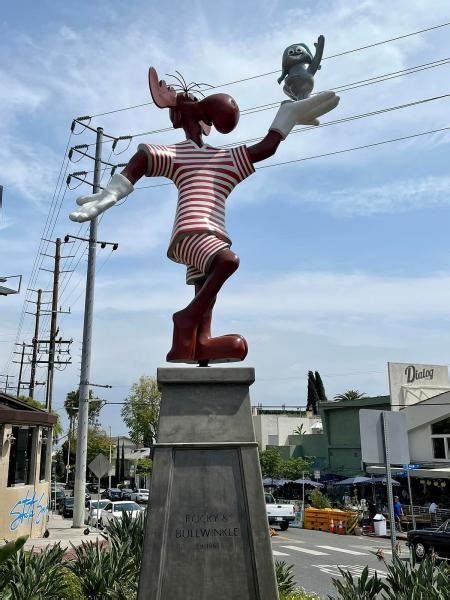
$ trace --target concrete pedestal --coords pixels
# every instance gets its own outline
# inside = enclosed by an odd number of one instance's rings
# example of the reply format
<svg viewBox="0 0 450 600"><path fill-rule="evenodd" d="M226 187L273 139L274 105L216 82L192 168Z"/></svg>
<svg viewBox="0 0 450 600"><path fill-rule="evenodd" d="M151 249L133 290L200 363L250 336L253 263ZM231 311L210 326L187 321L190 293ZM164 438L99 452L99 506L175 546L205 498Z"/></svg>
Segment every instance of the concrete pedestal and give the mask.
<svg viewBox="0 0 450 600"><path fill-rule="evenodd" d="M254 370L247 368L167 368L158 370L158 380L162 393L158 440L155 450L150 502L150 514L147 521L138 600L274 600L278 598L260 469L251 415L249 387L254 382Z"/></svg>

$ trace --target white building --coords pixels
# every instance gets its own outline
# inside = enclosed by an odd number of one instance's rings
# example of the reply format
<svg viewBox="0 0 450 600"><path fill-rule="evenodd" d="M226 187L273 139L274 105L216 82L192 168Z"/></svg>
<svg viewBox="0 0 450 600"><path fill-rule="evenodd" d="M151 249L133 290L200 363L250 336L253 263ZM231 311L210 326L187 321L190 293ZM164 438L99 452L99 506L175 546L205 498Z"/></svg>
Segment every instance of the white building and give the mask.
<svg viewBox="0 0 450 600"><path fill-rule="evenodd" d="M412 476L423 480L448 479L450 475L450 384L448 376L448 367L441 365L428 365L409 363L388 363L389 375L391 410L403 412L406 416L410 459L411 464L418 464L421 468L411 471ZM369 471L376 472L381 467L371 467Z"/></svg>
<svg viewBox="0 0 450 600"><path fill-rule="evenodd" d="M258 443L260 450L265 450L267 446L290 446L289 436L307 434L322 433L322 422L320 417L311 415L305 416L304 410L298 414L287 412L283 409L267 411L262 410L257 407L253 407L253 422L256 440Z"/></svg>

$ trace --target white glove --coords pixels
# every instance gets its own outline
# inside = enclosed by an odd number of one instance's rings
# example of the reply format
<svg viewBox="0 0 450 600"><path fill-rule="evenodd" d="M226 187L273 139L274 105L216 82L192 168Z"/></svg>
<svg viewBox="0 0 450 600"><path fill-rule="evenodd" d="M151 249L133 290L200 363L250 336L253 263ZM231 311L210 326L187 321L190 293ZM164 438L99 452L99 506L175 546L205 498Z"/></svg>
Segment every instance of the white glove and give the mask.
<svg viewBox="0 0 450 600"><path fill-rule="evenodd" d="M135 189L130 181L124 176L120 174L115 174L104 189L97 193L79 197L76 202L82 207L77 211L72 212L69 217L72 221L83 222L91 220L115 204L120 200L131 193Z"/></svg>
<svg viewBox="0 0 450 600"><path fill-rule="evenodd" d="M332 110L338 105L340 98L332 91L325 91L303 100L295 101L286 101L281 104L270 129L278 132L284 140L295 125L319 125L318 117Z"/></svg>

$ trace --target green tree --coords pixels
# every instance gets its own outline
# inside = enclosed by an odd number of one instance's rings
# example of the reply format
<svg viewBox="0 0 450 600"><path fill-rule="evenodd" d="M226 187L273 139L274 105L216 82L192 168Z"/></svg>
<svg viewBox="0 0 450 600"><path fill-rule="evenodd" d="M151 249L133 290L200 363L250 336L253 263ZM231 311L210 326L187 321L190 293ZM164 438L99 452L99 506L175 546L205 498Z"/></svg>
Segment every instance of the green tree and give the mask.
<svg viewBox="0 0 450 600"><path fill-rule="evenodd" d="M52 415L57 417L57 421L53 427L53 433L54 443L62 435L63 429L60 420L60 415L56 411L52 410L51 413ZM38 401L36 399L25 396L19 396L18 399L26 403L30 406L43 410L45 410L45 404Z"/></svg>
<svg viewBox="0 0 450 600"><path fill-rule="evenodd" d="M64 403L64 407L67 413L69 420L73 419L76 423L78 417L79 395L78 390L73 390L67 393L65 402ZM102 400L94 400L92 389L89 392L89 424L93 426L98 425L99 414L102 407Z"/></svg>
<svg viewBox="0 0 450 600"><path fill-rule="evenodd" d="M334 400L338 401L353 400L357 400L362 398L367 395L356 390L349 390L344 393L340 394L334 396Z"/></svg>
<svg viewBox="0 0 450 600"><path fill-rule="evenodd" d="M147 458L142 458L137 460L136 467L136 474L139 475L147 476L151 475L153 467L153 462L151 459Z"/></svg>
<svg viewBox="0 0 450 600"><path fill-rule="evenodd" d="M96 427L90 426L88 430L87 453L87 465L100 453L104 455L109 459L110 447L111 440L107 434ZM75 463L77 438L74 432L70 437L70 464L74 465ZM61 454L61 459L66 465L67 459L68 441L66 438L58 454ZM114 451L114 445L111 450Z"/></svg>
<svg viewBox="0 0 450 600"><path fill-rule="evenodd" d="M319 509L327 508L331 508L331 503L328 497L319 490L315 488L310 494L310 499L312 507Z"/></svg>
<svg viewBox="0 0 450 600"><path fill-rule="evenodd" d="M280 449L276 447L272 447L260 452L259 456L260 462L261 470L263 477L277 478L281 476L284 461L280 453Z"/></svg>
<svg viewBox="0 0 450 600"><path fill-rule="evenodd" d="M313 458L309 457L302 458L298 457L292 457L288 459L283 461L281 469L281 476L287 479L294 480L302 478L303 474L308 477L310 471Z"/></svg>
<svg viewBox="0 0 450 600"><path fill-rule="evenodd" d="M318 404L320 400L317 390L314 374L312 371L309 371L308 374L307 400L307 410L312 411L314 415L318 415Z"/></svg>
<svg viewBox="0 0 450 600"><path fill-rule="evenodd" d="M126 399L121 413L124 421L128 428L130 437L135 444L147 447L151 447L156 439L161 395L155 379L150 377L141 376L138 382L132 385L129 395Z"/></svg>
<svg viewBox="0 0 450 600"><path fill-rule="evenodd" d="M325 402L327 401L327 397L325 391L324 385L321 377L318 371L315 371L315 379L316 389L320 402Z"/></svg>

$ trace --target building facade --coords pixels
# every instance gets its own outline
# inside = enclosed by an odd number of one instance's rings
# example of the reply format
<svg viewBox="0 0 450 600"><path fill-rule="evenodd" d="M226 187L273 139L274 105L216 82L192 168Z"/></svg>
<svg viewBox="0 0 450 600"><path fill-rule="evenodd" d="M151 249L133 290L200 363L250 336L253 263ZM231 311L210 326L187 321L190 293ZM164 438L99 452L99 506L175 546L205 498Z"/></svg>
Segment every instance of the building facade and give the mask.
<svg viewBox="0 0 450 600"><path fill-rule="evenodd" d="M25 534L33 538L42 537L46 529L47 514L49 500L50 472L47 450L47 442L51 430L56 421L56 417L42 410L32 407L16 398L0 392L0 537L9 541Z"/></svg>
<svg viewBox="0 0 450 600"><path fill-rule="evenodd" d="M315 416L305 411L287 411L283 409L265 410L258 407L253 407L253 422L256 440L258 443L260 450L264 450L269 446L286 446L290 445L289 437L294 436L302 436L306 434L318 434L322 433L322 422L320 416Z"/></svg>

